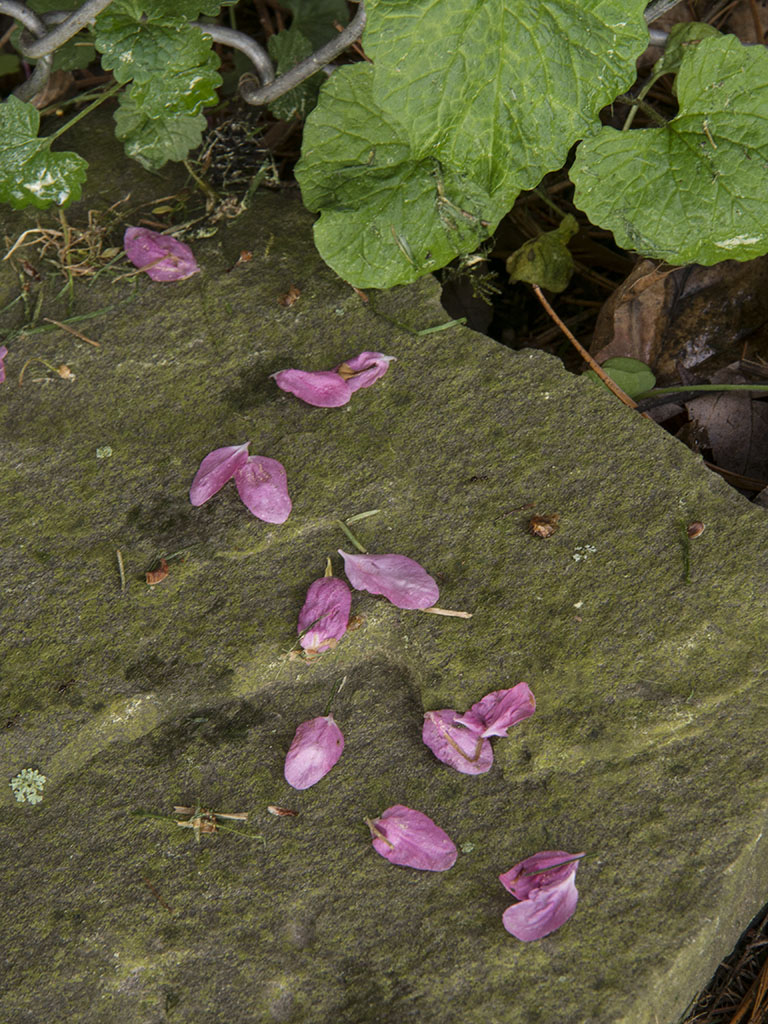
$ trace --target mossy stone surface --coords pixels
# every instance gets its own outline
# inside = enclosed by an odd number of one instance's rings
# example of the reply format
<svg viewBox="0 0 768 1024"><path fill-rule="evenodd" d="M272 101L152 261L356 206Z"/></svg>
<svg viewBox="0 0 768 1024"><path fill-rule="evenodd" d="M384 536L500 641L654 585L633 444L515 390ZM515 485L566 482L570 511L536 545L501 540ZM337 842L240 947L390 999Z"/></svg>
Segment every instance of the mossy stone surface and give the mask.
<svg viewBox="0 0 768 1024"><path fill-rule="evenodd" d="M311 219L294 194L257 193L250 210L195 247L203 273L175 286L142 279L77 281L70 311L53 270L44 263L47 317L107 309L80 326L101 348L55 332L10 340L0 410L4 454L0 490L3 588L1 778L35 766L47 777L42 804L20 805L0 789L5 916L1 1020L16 1024L307 1022L311 1024L454 1024L672 1024L768 893L765 638L768 632L767 517L726 486L684 447L546 354L510 351L461 327L424 335L411 333L446 321L432 280L362 300L321 263L311 243ZM354 528L369 551L406 553L437 577L443 607L472 611L470 621L408 612L360 592L352 603L363 624L312 665L288 659L305 590L347 543L335 520L379 508ZM524 678L537 696L537 713L494 744L495 764L486 776L466 777L437 762L420 740L423 711L469 704ZM522 944L504 931L500 916L511 901L496 876L541 848L588 852L576 877L582 900L572 921L540 943ZM188 485L207 451L250 439L252 451L284 462L294 507L284 526L259 523L241 504L232 483L199 509L188 503ZM423 810L450 834L461 851L455 867L440 875L393 867L373 851L364 819L398 802ZM282 368L327 369L367 348L397 357L384 378L340 409L313 409L277 389L269 375ZM320 713L342 679L332 710L347 742L339 764L316 786L298 794L282 778L283 759L297 724ZM200 838L172 823L173 806L198 804L224 812L249 812L248 839L223 831ZM18 388L19 369L32 356L70 365L77 379L39 383L31 365ZM156 556L176 553L167 580L150 588L143 576ZM560 529L546 540L529 533L529 517L558 513ZM15 296L19 278L0 263L0 296ZM4 316L6 333L24 321L19 302ZM707 528L686 546L683 528L696 519ZM293 284L302 292L292 307L278 302ZM297 810L296 817L272 817L270 803ZM120 198L94 183L99 203ZM243 249L254 257L231 270Z"/></svg>

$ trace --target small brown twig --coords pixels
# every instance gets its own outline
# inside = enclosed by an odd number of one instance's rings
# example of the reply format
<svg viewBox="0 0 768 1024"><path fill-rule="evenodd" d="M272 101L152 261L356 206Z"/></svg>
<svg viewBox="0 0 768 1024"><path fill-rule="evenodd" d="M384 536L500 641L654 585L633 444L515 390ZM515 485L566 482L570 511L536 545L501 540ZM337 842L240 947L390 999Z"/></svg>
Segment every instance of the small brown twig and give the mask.
<svg viewBox="0 0 768 1024"><path fill-rule="evenodd" d="M47 317L43 317L43 320L58 327L66 332L95 347L100 347L101 344L89 338L80 332L57 320Z"/></svg>
<svg viewBox="0 0 768 1024"><path fill-rule="evenodd" d="M160 895L158 891L152 883L146 877L142 875L142 880L157 900L169 913L173 913L172 909L169 905Z"/></svg>
<svg viewBox="0 0 768 1024"><path fill-rule="evenodd" d="M580 343L558 316L544 296L540 287L535 283L532 287L535 294L545 310L591 368L613 393L625 404L631 408L637 408L637 403L631 398L613 381Z"/></svg>
<svg viewBox="0 0 768 1024"><path fill-rule="evenodd" d="M756 0L750 0L750 6L755 32L756 42L761 45L764 43L764 31L761 22Z"/></svg>

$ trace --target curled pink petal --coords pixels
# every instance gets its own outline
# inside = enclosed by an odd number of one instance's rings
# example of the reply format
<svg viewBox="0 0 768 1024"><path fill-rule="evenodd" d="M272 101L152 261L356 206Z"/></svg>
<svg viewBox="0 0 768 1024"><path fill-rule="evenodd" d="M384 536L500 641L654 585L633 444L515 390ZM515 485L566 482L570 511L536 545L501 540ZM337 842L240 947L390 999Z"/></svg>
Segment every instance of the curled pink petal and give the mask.
<svg viewBox="0 0 768 1024"><path fill-rule="evenodd" d="M349 383L335 371L305 371L293 369L286 369L271 375L281 389L294 395L308 404L319 407L338 407L348 403L353 390Z"/></svg>
<svg viewBox="0 0 768 1024"><path fill-rule="evenodd" d="M394 805L386 810L378 819L366 820L372 835L374 849L392 863L424 870L443 871L453 866L457 857L457 850L450 837L425 814L402 805Z"/></svg>
<svg viewBox="0 0 768 1024"><path fill-rule="evenodd" d="M311 787L326 775L338 761L344 749L344 738L332 715L314 718L299 725L286 757L284 771L285 780L295 789L301 790Z"/></svg>
<svg viewBox="0 0 768 1024"><path fill-rule="evenodd" d="M248 460L248 447L250 442L237 446L229 446L216 449L210 452L202 461L190 488L190 501L195 506L200 506L221 489L227 481L233 477L238 469L242 467Z"/></svg>
<svg viewBox="0 0 768 1024"><path fill-rule="evenodd" d="M419 563L403 555L393 554L374 555L348 554L339 549L345 564L345 571L354 589L382 595L398 607L406 609L422 609L432 607L439 598L439 589L436 582Z"/></svg>
<svg viewBox="0 0 768 1024"><path fill-rule="evenodd" d="M301 648L322 652L334 647L347 630L351 606L351 592L349 587L344 581L334 577L323 577L313 582L309 588L298 621Z"/></svg>
<svg viewBox="0 0 768 1024"><path fill-rule="evenodd" d="M423 741L438 759L461 773L474 775L488 772L493 762L493 753L490 741L456 723L457 719L456 712L450 709L445 709L425 713L422 737Z"/></svg>
<svg viewBox="0 0 768 1024"><path fill-rule="evenodd" d="M509 689L499 690L488 694L475 704L463 715L457 717L456 721L484 738L492 736L506 737L508 728L522 721L534 713L536 705L534 696L527 683L521 682Z"/></svg>
<svg viewBox="0 0 768 1024"><path fill-rule="evenodd" d="M292 503L288 493L286 472L281 463L276 460L260 456L250 456L245 463L236 470L234 477L238 492L242 501L253 515L266 522L278 524L285 522L289 516L292 508Z"/></svg>
<svg viewBox="0 0 768 1024"><path fill-rule="evenodd" d="M4 359L8 352L7 347L3 346L0 346L0 383L5 382L5 376Z"/></svg>
<svg viewBox="0 0 768 1024"><path fill-rule="evenodd" d="M530 893L549 884L557 884L564 879L575 875L580 859L585 853L573 854L563 851L542 851L520 862L499 877L501 884L518 899L527 899Z"/></svg>
<svg viewBox="0 0 768 1024"><path fill-rule="evenodd" d="M335 372L341 375L347 382L352 392L370 386L387 372L390 362L394 361L394 357L387 356L381 353L365 351L357 356L345 361L335 368Z"/></svg>
<svg viewBox="0 0 768 1024"><path fill-rule="evenodd" d="M160 282L167 282L183 280L197 273L200 269L190 248L185 244L170 236L160 234L146 228L128 227L124 235L124 249L129 260L137 267L145 270L150 279Z"/></svg>
<svg viewBox="0 0 768 1024"><path fill-rule="evenodd" d="M507 872L498 877L502 885L521 901L507 908L503 916L504 927L521 941L531 941L541 938L557 929L574 914L578 900L578 894L574 878L580 858L585 854L572 854L562 851L542 851L517 864Z"/></svg>

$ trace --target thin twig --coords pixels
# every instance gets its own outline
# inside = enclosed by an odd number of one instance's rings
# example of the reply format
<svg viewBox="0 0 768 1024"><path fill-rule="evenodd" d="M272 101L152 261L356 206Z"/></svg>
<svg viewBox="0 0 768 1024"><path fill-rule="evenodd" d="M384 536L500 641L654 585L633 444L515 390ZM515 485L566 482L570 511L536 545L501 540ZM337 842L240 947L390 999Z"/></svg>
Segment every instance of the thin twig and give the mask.
<svg viewBox="0 0 768 1024"><path fill-rule="evenodd" d="M44 322L50 323L58 327L66 332L91 345L97 348L101 346L98 342L94 341L78 331L57 320L47 317L43 317Z"/></svg>
<svg viewBox="0 0 768 1024"><path fill-rule="evenodd" d="M123 559L120 549L116 549L116 553L121 583L121 593L125 593L126 584L126 580Z"/></svg>
<svg viewBox="0 0 768 1024"><path fill-rule="evenodd" d="M544 296L539 285L533 284L533 289L538 299L548 314L557 325L583 358L612 392L625 404L631 408L637 408L637 403L624 392L606 373L574 336L555 312Z"/></svg>
<svg viewBox="0 0 768 1024"><path fill-rule="evenodd" d="M433 614L468 619L472 617L473 613L470 613L463 611L444 609L433 606L422 610Z"/></svg>
<svg viewBox="0 0 768 1024"><path fill-rule="evenodd" d="M750 0L750 6L755 30L756 42L759 44L763 44L764 40L764 33L761 22L756 0Z"/></svg>
<svg viewBox="0 0 768 1024"><path fill-rule="evenodd" d="M142 880L157 900L169 913L173 913L172 909L169 905L160 895L158 891L155 887L146 877L142 875Z"/></svg>

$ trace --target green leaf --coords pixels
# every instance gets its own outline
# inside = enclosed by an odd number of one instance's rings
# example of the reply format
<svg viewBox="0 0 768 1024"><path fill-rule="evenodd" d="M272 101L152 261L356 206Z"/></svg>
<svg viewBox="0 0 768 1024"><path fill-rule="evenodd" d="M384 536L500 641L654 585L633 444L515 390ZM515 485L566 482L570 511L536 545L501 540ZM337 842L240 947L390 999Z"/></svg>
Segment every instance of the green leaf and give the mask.
<svg viewBox="0 0 768 1024"><path fill-rule="evenodd" d="M574 269L573 259L567 246L570 239L578 233L579 227L574 216L567 214L556 229L529 240L507 258L506 267L511 283L524 282L535 284L554 293L563 291L569 283Z"/></svg>
<svg viewBox="0 0 768 1024"><path fill-rule="evenodd" d="M342 277L358 287L384 288L413 280L446 264L458 252L470 252L491 232L509 205L494 199L464 175L443 168L433 155L414 160L404 131L388 125L373 98L374 70L370 64L359 63L338 68L321 90L318 106L306 119L302 157L295 171L306 207L322 213L315 227L315 242L324 260Z"/></svg>
<svg viewBox="0 0 768 1024"><path fill-rule="evenodd" d="M169 110L164 117L148 117L145 111L134 99L133 92L135 87L131 86L120 98L120 105L115 114L116 136L123 141L126 154L151 170L157 170L169 161L179 161L185 159L190 150L200 145L206 120L202 113L192 114Z"/></svg>
<svg viewBox="0 0 768 1024"><path fill-rule="evenodd" d="M283 74L313 52L314 47L310 40L292 25L289 29L273 35L268 40L269 53L276 65L278 74ZM303 119L315 105L322 81L320 76L316 74L282 96L269 105L270 113L279 120L290 120L296 117Z"/></svg>
<svg viewBox="0 0 768 1024"><path fill-rule="evenodd" d="M721 37L721 33L712 26L706 23L692 22L682 22L671 27L662 57L653 65L653 77L657 78L664 74L678 74L686 52L705 38Z"/></svg>
<svg viewBox="0 0 768 1024"><path fill-rule="evenodd" d="M744 47L734 36L704 39L697 46L686 49L677 82L679 113L667 126L622 132L607 127L580 144L570 176L576 185L574 201L595 224L611 229L619 245L674 264L697 263L708 265L727 259L746 260L768 253L768 53L763 47Z"/></svg>
<svg viewBox="0 0 768 1024"><path fill-rule="evenodd" d="M603 362L602 367L611 378L629 397L634 398L653 388L656 380L655 376L647 365L639 360L627 357L613 357ZM593 370L588 370L585 375L602 386L608 388Z"/></svg>
<svg viewBox="0 0 768 1024"><path fill-rule="evenodd" d="M86 176L87 161L73 152L50 152L50 140L37 138L40 119L39 112L31 105L11 96L0 105L0 198L18 210L30 205L43 209L53 203L63 205L80 197L82 185Z"/></svg>
<svg viewBox="0 0 768 1024"><path fill-rule="evenodd" d="M367 0L368 24L364 37L365 51L374 61L377 103L386 114L405 128L415 160L431 156L467 175L491 195L503 192L508 209L519 191L536 185L545 173L561 167L572 144L596 128L598 111L635 81L635 60L648 44L648 31L643 16L645 0L374 0Z"/></svg>
<svg viewBox="0 0 768 1024"><path fill-rule="evenodd" d="M102 66L112 71L116 80L124 84L132 79L138 84L147 86L139 100L146 108L148 116L158 116L171 107L188 113L197 113L203 105L213 105L216 101L215 91L222 81L215 70L219 62L209 40L199 29L188 24L153 20L137 22L126 14L108 9L97 21L96 46L102 54Z"/></svg>
<svg viewBox="0 0 768 1024"><path fill-rule="evenodd" d="M0 76L15 74L19 71L21 66L20 59L16 54L7 53L0 53Z"/></svg>
<svg viewBox="0 0 768 1024"><path fill-rule="evenodd" d="M285 0L285 4L293 13L291 28L300 32L311 41L312 49L317 49L333 38L336 33L333 22L338 21L342 26L346 26L349 20L348 8L345 0Z"/></svg>

